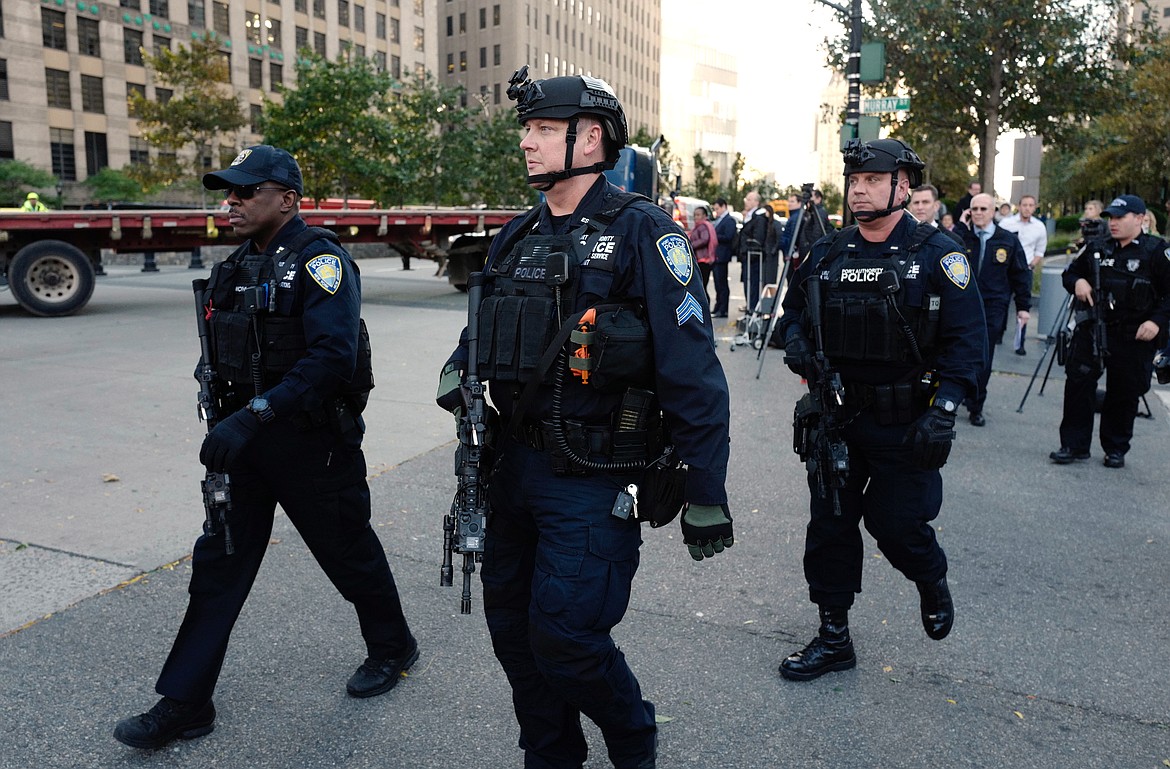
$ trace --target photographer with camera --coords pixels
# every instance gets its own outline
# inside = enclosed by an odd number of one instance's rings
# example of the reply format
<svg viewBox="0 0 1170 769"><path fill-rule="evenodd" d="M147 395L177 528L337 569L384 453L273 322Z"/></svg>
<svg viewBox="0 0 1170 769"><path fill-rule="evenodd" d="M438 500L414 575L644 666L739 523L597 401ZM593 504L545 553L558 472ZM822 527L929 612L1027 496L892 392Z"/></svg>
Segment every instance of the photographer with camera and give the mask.
<svg viewBox="0 0 1170 769"><path fill-rule="evenodd" d="M883 139L864 143L853 139L845 147L846 200L858 223L819 241L794 275L779 324L788 368L809 380L809 391L796 406L794 448L806 461L811 499L804 558L810 600L819 606L820 630L809 644L780 663L780 674L790 680L808 680L856 665L847 614L861 588L863 548L859 525L863 522L888 562L918 586L922 624L930 639L943 639L951 629L955 611L947 582L947 561L931 524L943 504L941 468L950 454L958 403L975 392L986 348L982 301L965 253L952 239L904 211L912 187L922 184L923 161L901 140Z"/></svg>
<svg viewBox="0 0 1170 769"><path fill-rule="evenodd" d="M1099 219L1082 219L1082 234L1087 245L1062 274L1063 287L1076 299L1076 323L1065 359L1066 374L1060 448L1049 455L1056 465L1089 459L1098 381L1103 373L1107 373L1099 433L1106 468L1124 468L1140 399L1150 388L1154 356L1160 341L1164 344L1170 316L1170 249L1165 241L1141 231L1147 206L1139 196L1121 194L1103 210L1108 219L1108 238L1101 231Z"/></svg>

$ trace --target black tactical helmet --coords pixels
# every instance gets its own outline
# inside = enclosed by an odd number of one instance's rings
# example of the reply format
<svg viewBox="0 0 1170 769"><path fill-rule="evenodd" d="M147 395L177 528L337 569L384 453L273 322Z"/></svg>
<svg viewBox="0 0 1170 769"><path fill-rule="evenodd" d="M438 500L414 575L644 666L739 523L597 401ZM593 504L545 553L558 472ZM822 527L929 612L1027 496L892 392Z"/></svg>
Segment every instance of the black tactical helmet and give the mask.
<svg viewBox="0 0 1170 769"><path fill-rule="evenodd" d="M898 139L881 139L868 142L852 139L847 142L843 151L845 175L866 171L882 173L895 173L899 168L907 171L911 189L921 186L923 179L922 171L925 167L925 163L908 145Z"/></svg>
<svg viewBox="0 0 1170 769"><path fill-rule="evenodd" d="M623 108L612 87L603 80L584 75L556 77L534 81L528 80L528 68L526 64L512 76L507 94L510 99L515 100L518 120L522 126L530 119L543 118L568 120L576 116L585 115L597 118L603 125L606 137L606 161L616 163L621 149L628 143L628 130Z"/></svg>

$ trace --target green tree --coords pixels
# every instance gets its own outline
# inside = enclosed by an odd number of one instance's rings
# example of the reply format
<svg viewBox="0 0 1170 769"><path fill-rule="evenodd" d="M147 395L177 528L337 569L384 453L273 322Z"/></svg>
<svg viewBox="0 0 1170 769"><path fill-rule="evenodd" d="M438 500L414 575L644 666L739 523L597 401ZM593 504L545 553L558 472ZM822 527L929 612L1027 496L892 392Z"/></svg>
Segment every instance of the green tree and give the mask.
<svg viewBox="0 0 1170 769"><path fill-rule="evenodd" d="M218 146L235 147L238 143L237 133L246 123L238 98L231 87L227 63L221 54L217 39L211 36L178 46L177 51L163 50L156 56L143 52L146 66L158 85L171 89L174 94L166 101L149 100L137 92L129 96L131 113L137 116L146 141L161 151L153 163L131 167L128 172L148 189L182 181L195 182L207 168L207 163L217 161L212 152ZM195 151L189 163L179 160L179 153L189 148Z"/></svg>
<svg viewBox="0 0 1170 769"><path fill-rule="evenodd" d="M57 179L52 174L22 161L16 160L1 160L0 165L0 205L19 206L24 200L28 192L34 189L48 189L55 186Z"/></svg>
<svg viewBox="0 0 1170 769"><path fill-rule="evenodd" d="M485 102L479 115L475 117L470 126L475 133L474 140L475 149L466 170L467 180L465 184L469 204L482 204L489 208L506 208L527 206L535 202L536 194L526 183L527 170L523 153L519 148L519 126L511 109L491 109Z"/></svg>
<svg viewBox="0 0 1170 769"><path fill-rule="evenodd" d="M844 199L841 189L833 183L825 183L821 188L823 199L823 204L827 213L842 215Z"/></svg>
<svg viewBox="0 0 1170 769"><path fill-rule="evenodd" d="M391 92L394 82L388 73L378 71L369 59L353 56L347 49L334 62L304 51L296 66L296 87L279 86L280 102L265 98L259 126L265 142L286 149L296 157L304 178L306 196L320 200L336 195L347 199L354 196L386 201L391 197L386 188L386 181L392 174L392 157L384 150L394 143L395 135L390 114L396 102Z"/></svg>
<svg viewBox="0 0 1170 769"><path fill-rule="evenodd" d="M141 184L125 171L113 169L108 167L89 177L82 183L89 189L90 196L94 202L103 203L140 201L144 199L144 194Z"/></svg>
<svg viewBox="0 0 1170 769"><path fill-rule="evenodd" d="M996 141L1002 130L1013 129L1043 135L1049 144L1060 144L1085 118L1094 116L1109 104L1116 38L1112 33L1120 0L1092 3L1075 0L1021 0L1011 3L989 3L982 0L870 0L866 39L885 41L889 88L911 97L915 135L956 134L979 148L979 176L986 190L993 189ZM828 41L836 62L842 63L842 41Z"/></svg>
<svg viewBox="0 0 1170 769"><path fill-rule="evenodd" d="M684 185L684 193L711 202L720 195L720 189L715 180L715 171L714 166L706 161L701 152L696 152L693 157L693 161L695 169L695 178L692 184L688 186Z"/></svg>

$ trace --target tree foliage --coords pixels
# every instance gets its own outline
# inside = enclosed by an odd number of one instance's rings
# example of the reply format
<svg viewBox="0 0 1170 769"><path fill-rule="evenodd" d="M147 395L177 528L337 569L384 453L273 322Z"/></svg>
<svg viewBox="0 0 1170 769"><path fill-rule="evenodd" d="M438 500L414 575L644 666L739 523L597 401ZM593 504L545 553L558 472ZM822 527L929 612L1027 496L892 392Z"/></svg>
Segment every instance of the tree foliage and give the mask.
<svg viewBox="0 0 1170 769"><path fill-rule="evenodd" d="M475 147L465 172L467 203L482 204L489 208L520 207L535 203L535 193L526 183L527 169L523 153L519 148L519 127L512 109L492 109L485 103L479 113L473 116L471 130L475 132Z"/></svg>
<svg viewBox="0 0 1170 769"><path fill-rule="evenodd" d="M296 87L279 86L280 103L266 97L258 127L266 143L284 148L296 157L301 168L307 196L320 200L335 195L345 198L360 197L383 201L389 199L384 184L390 173L388 156L382 150L392 144L394 136L388 115L393 107L391 92L394 81L387 73L377 71L370 60L345 52L332 62L315 55L307 55L296 63Z"/></svg>
<svg viewBox="0 0 1170 769"><path fill-rule="evenodd" d="M1043 136L1046 143L1058 146L1074 134L1083 119L1096 115L1108 105L1113 70L1109 67L1117 39L1111 32L1120 0L1019 0L1009 3L990 3L983 0L870 0L871 17L867 21L866 39L886 42L888 82L877 90L884 94L895 91L911 97L912 123L907 124L907 138L945 136L946 143L934 149L944 152L956 137L960 146L969 142L978 148L979 173L985 190L993 189L996 141L1002 130L1013 129ZM829 41L837 63L842 63L843 42ZM896 119L890 124L896 134L903 126Z"/></svg>
<svg viewBox="0 0 1170 769"><path fill-rule="evenodd" d="M129 173L148 189L199 176L205 171L205 160L217 161L212 149L218 146L234 147L238 143L237 133L246 123L240 103L231 86L227 64L220 53L219 44L213 36L193 41L188 47L180 43L177 51L163 50L156 56L143 51L145 63L158 85L173 90L173 95L166 101L148 99L138 92L129 96L131 113L137 116L145 140L160 150L160 155L149 164L131 167ZM188 149L195 150L189 161L181 160L179 153Z"/></svg>
<svg viewBox="0 0 1170 769"><path fill-rule="evenodd" d="M0 205L18 206L23 202L28 192L35 189L46 190L53 187L58 180L49 172L18 160L0 160Z"/></svg>
<svg viewBox="0 0 1170 769"><path fill-rule="evenodd" d="M88 188L90 196L94 202L105 203L117 202L140 201L144 199L144 192L140 183L125 171L108 168L102 169L96 174L90 176L82 183Z"/></svg>

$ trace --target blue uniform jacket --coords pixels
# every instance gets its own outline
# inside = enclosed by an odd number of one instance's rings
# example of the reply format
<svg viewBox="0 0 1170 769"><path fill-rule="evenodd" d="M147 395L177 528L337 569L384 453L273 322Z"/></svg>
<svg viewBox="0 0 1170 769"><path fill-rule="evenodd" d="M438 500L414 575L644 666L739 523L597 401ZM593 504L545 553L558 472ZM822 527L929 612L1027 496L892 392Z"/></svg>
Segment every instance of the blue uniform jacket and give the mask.
<svg viewBox="0 0 1170 769"><path fill-rule="evenodd" d="M266 252L274 257L275 317L301 317L308 351L277 384L264 394L278 416L319 409L351 379L356 369L361 297L360 278L356 264L347 252L332 240L319 239L310 243L296 261L280 266L283 248L308 227L299 216L289 221L270 243ZM248 243L249 254L255 252L254 244Z"/></svg>
<svg viewBox="0 0 1170 769"><path fill-rule="evenodd" d="M716 236L717 236L716 263L729 263L732 258L732 246L737 230L736 220L728 213L715 222Z"/></svg>
<svg viewBox="0 0 1170 769"><path fill-rule="evenodd" d="M956 226L956 231L962 238L970 259L972 268L976 275L980 293L986 306L1001 306L1005 309L1013 295L1017 311L1031 309L1032 273L1028 266L1028 258L1016 234L996 225L994 232L985 245L982 268L976 265L980 249L979 238L971 228L959 222Z"/></svg>
<svg viewBox="0 0 1170 769"><path fill-rule="evenodd" d="M986 333L982 300L969 268L966 256L953 240L934 229L918 251L914 260L923 267L918 272L910 270L905 277L904 289L910 304L918 304L925 293L940 295L941 301L937 340L932 353L921 366L913 362L883 364L846 361L831 361L845 381L876 385L902 381L924 367L936 372L939 384L935 397L960 402L969 395L975 397L978 378L986 352ZM792 286L783 299L783 314L777 324L786 339L789 327L797 323L812 342L813 335L806 316L806 296L803 285L816 268L823 273L827 265L820 265L834 239L833 234L819 240L794 275ZM886 242L886 247L908 248L911 242L910 236L918 222L905 212L903 217ZM840 237L851 237L849 245L839 258L847 258L850 250L858 248L863 240L858 230L842 230Z"/></svg>
<svg viewBox="0 0 1170 769"><path fill-rule="evenodd" d="M1153 285L1154 297L1153 307L1146 313L1131 312L1129 307L1119 307L1113 317L1120 323L1129 326L1138 326L1148 319L1159 326L1160 336L1164 339L1170 325L1170 251L1167 242L1157 237L1144 232L1124 247L1120 247L1115 239L1110 238L1102 244L1102 265L1108 260L1114 260L1118 272L1137 272L1136 267L1128 267L1130 260L1148 261L1148 276ZM1092 250L1087 248L1062 272L1062 284L1070 294L1074 294L1076 281L1082 278L1094 285Z"/></svg>
<svg viewBox="0 0 1170 769"><path fill-rule="evenodd" d="M571 303L570 314L597 302L597 296L634 300L646 307L652 331L656 377L656 393L678 455L688 466L686 501L696 504L721 504L726 502L725 480L729 454L729 395L725 376L715 350L708 305L686 234L659 208L646 200L627 205L605 232L607 253L591 253L581 266L576 299ZM607 424L620 403L621 395L601 393L570 375L565 378L562 417L588 424ZM600 177L573 213L557 231L546 207L541 213L535 230L544 235L562 234L578 228L593 213L601 210L604 197L621 191ZM489 391L505 425L510 418L513 399L523 388L489 385ZM526 422L550 417L552 388L544 385L524 416ZM488 266L500 256L499 250L519 223L519 218L507 224L493 242L488 258ZM467 368L466 328L459 346L448 360ZM490 280L485 287L485 296L491 292Z"/></svg>

